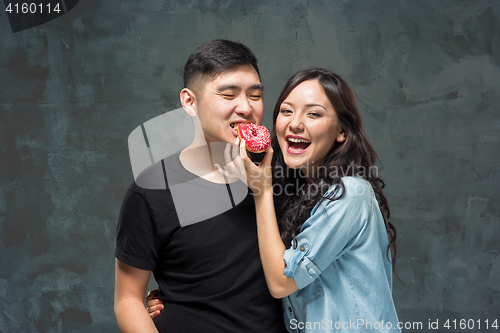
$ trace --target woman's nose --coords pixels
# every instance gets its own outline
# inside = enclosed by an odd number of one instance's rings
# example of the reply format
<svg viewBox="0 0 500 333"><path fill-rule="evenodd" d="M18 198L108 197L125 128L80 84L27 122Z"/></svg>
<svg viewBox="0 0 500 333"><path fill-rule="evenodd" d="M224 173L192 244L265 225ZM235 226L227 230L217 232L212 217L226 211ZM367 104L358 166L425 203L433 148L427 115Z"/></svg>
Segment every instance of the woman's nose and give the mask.
<svg viewBox="0 0 500 333"><path fill-rule="evenodd" d="M302 118L300 115L294 115L291 120L289 124L289 127L291 131L298 132L302 131L304 128L304 126Z"/></svg>

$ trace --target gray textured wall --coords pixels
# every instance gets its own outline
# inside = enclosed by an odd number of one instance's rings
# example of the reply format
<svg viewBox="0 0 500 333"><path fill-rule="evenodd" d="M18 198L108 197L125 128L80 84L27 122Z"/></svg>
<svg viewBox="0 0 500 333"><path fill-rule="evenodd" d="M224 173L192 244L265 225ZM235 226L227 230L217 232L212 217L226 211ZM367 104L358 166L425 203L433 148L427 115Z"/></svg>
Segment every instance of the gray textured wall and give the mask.
<svg viewBox="0 0 500 333"><path fill-rule="evenodd" d="M111 1L83 0L68 14L35 28L13 34L4 11L0 18L0 332L118 332L112 310L115 226L122 195L132 179L127 147L127 135L141 123L180 105L178 99L184 61L193 49L209 39L222 38L242 41L254 51L259 59L265 91L266 113L265 124L270 124L272 106L287 78L297 70L311 66L327 67L341 74L355 89L368 133L384 166L382 173L392 210L392 220L398 229L399 253L397 270L406 287L396 282L393 295L401 320L423 321L425 328L429 320L462 319L487 320L500 319L499 169L500 127L500 3L496 1L401 1L397 0L291 1Z"/></svg>

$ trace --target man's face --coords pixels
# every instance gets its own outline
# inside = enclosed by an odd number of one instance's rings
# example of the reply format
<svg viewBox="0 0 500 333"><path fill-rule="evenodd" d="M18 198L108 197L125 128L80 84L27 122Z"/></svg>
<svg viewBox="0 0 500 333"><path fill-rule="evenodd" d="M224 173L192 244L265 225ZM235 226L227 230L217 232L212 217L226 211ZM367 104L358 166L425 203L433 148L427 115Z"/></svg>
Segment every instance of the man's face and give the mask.
<svg viewBox="0 0 500 333"><path fill-rule="evenodd" d="M242 65L231 71L219 74L215 79L206 83L202 92L197 97L196 107L204 133L207 142L225 142L234 143L238 135L236 129L237 124L243 122L251 122L260 125L263 115L263 89L256 71L251 65Z"/></svg>

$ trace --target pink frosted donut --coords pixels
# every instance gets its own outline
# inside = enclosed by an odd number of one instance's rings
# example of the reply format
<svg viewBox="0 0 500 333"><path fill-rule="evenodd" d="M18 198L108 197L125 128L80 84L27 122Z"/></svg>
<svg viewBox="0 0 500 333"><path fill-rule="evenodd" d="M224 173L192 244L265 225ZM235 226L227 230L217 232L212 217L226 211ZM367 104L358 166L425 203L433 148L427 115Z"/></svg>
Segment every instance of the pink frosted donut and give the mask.
<svg viewBox="0 0 500 333"><path fill-rule="evenodd" d="M270 139L270 134L265 126L256 125L252 123L238 123L237 129L238 135L240 139L244 139L246 144L246 149L251 152L256 153L264 152L269 146L271 142Z"/></svg>

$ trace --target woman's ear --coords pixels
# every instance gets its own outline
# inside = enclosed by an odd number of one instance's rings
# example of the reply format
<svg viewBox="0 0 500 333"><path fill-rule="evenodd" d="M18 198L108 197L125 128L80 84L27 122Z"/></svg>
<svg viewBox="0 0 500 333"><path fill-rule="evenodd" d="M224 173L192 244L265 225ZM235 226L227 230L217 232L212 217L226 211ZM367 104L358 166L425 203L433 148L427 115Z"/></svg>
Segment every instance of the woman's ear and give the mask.
<svg viewBox="0 0 500 333"><path fill-rule="evenodd" d="M180 93L180 100L183 107L187 114L188 113L191 117L195 117L197 116L196 107L196 96L193 91L187 88L183 88Z"/></svg>
<svg viewBox="0 0 500 333"><path fill-rule="evenodd" d="M345 131L342 128L336 139L336 141L340 143L345 141L346 137Z"/></svg>

